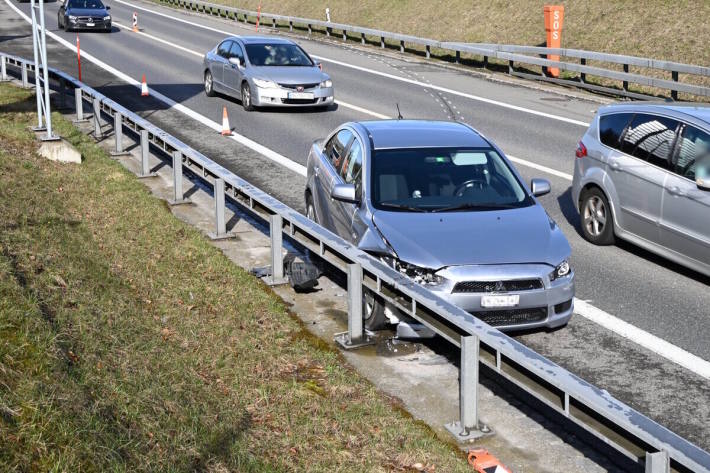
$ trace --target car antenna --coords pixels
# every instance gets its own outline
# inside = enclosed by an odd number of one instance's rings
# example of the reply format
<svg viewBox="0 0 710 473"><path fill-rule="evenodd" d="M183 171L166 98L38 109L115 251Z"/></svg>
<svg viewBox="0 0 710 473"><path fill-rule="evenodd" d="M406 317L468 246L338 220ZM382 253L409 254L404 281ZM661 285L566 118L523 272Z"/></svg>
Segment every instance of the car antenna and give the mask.
<svg viewBox="0 0 710 473"><path fill-rule="evenodd" d="M399 105L400 104L396 103L396 106L398 114L397 119L399 120L403 119L403 117L400 111Z"/></svg>

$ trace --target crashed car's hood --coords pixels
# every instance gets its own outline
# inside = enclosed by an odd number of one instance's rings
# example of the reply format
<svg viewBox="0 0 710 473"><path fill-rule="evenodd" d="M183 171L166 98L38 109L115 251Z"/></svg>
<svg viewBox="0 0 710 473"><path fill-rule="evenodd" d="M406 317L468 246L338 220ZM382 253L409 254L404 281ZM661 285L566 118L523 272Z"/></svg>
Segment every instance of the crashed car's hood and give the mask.
<svg viewBox="0 0 710 473"><path fill-rule="evenodd" d="M425 213L397 212L376 210L373 215L374 224L396 252L400 260L419 266L436 269L452 265L545 263L555 266L569 256L571 249L564 235L539 204L523 208L492 211Z"/></svg>
<svg viewBox="0 0 710 473"><path fill-rule="evenodd" d="M259 67L253 66L250 69L251 75L255 78L263 78L281 84L291 84L295 85L304 84L317 84L328 78L327 75L314 66L263 66Z"/></svg>

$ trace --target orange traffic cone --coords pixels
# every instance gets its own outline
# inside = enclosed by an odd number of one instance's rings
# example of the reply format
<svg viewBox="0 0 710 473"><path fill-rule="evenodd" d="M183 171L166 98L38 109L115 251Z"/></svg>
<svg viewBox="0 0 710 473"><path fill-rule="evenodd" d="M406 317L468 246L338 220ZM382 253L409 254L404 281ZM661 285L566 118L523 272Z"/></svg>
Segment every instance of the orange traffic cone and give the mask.
<svg viewBox="0 0 710 473"><path fill-rule="evenodd" d="M225 105L225 107L223 107L223 112L222 129L221 134L224 136L231 136L232 134L229 122L227 110Z"/></svg>
<svg viewBox="0 0 710 473"><path fill-rule="evenodd" d="M474 467L475 471L479 473L513 473L509 469L502 464L496 457L492 455L486 450L482 448L468 450L468 461L470 465Z"/></svg>
<svg viewBox="0 0 710 473"><path fill-rule="evenodd" d="M137 12L134 12L132 18L132 30L133 32L137 32L139 31L138 26L138 21Z"/></svg>
<svg viewBox="0 0 710 473"><path fill-rule="evenodd" d="M141 92L141 96L149 96L149 93L145 75L145 73L142 77Z"/></svg>

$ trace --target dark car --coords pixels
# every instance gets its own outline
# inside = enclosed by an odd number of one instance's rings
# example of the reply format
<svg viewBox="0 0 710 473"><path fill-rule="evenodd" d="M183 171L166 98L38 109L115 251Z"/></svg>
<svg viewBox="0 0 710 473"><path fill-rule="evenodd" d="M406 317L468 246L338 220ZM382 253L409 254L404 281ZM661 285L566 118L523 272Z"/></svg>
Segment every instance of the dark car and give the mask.
<svg viewBox="0 0 710 473"><path fill-rule="evenodd" d="M65 0L60 7L58 13L58 28L68 31L77 30L95 30L108 32L111 31L111 17L108 11L110 7L106 6L99 0Z"/></svg>

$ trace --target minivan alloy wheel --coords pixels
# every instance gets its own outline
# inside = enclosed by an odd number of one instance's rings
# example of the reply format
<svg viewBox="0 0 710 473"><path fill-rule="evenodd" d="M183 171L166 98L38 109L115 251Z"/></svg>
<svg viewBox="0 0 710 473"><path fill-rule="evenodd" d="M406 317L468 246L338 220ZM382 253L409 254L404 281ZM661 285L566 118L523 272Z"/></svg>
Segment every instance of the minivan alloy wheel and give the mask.
<svg viewBox="0 0 710 473"><path fill-rule="evenodd" d="M583 222L589 234L590 234L596 237L603 233L607 220L607 211L603 201L597 196L591 196L585 203L583 217Z"/></svg>

